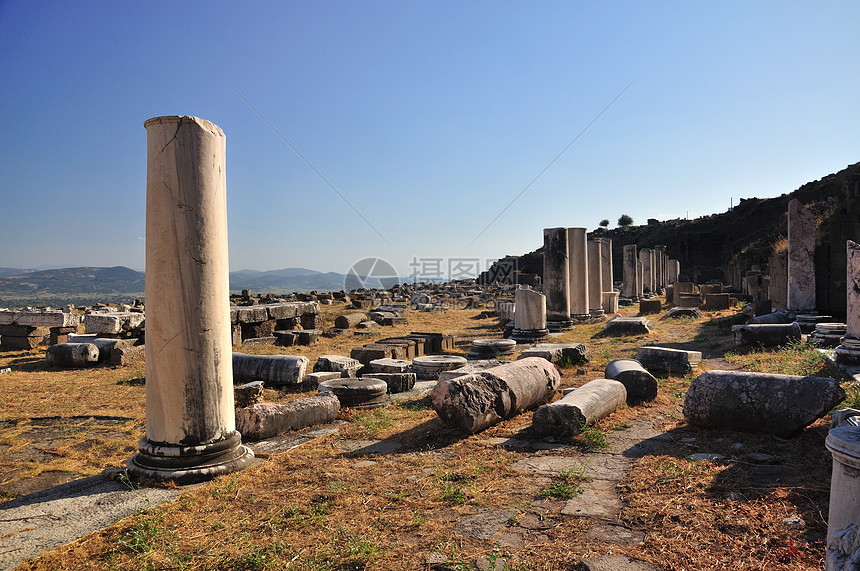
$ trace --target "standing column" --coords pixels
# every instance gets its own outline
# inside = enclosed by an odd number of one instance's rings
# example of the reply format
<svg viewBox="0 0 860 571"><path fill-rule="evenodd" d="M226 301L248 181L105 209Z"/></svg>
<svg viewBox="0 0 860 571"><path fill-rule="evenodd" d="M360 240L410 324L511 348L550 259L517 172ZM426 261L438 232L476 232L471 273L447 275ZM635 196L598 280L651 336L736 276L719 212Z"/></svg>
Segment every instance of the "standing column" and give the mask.
<svg viewBox="0 0 860 571"><path fill-rule="evenodd" d="M587 252L587 228L568 228L570 263L570 318L575 321L586 321L589 317L589 308Z"/></svg>
<svg viewBox="0 0 860 571"><path fill-rule="evenodd" d="M654 294L653 273L652 269L653 251L648 248L639 249L639 259L642 264L642 280L643 278L642 287L643 295L650 297Z"/></svg>
<svg viewBox="0 0 860 571"><path fill-rule="evenodd" d="M788 277L787 312L795 314L816 314L816 297L814 259L816 226L814 217L797 199L793 199L789 202L788 213Z"/></svg>
<svg viewBox="0 0 860 571"><path fill-rule="evenodd" d="M624 245L622 251L623 257L622 296L634 303L638 301L637 274L637 251L635 245Z"/></svg>
<svg viewBox="0 0 860 571"><path fill-rule="evenodd" d="M846 332L840 344L835 350L837 362L852 364L860 364L860 245L851 240L847 240L847 279L846 283L847 297Z"/></svg>
<svg viewBox="0 0 860 571"><path fill-rule="evenodd" d="M654 249L656 253L656 288L661 293L665 292L665 288L667 284L666 267L666 263L667 259L666 254L666 245L655 245Z"/></svg>
<svg viewBox="0 0 860 571"><path fill-rule="evenodd" d="M612 258L612 240L609 238L602 238L601 260L602 260L601 266L603 286L603 291L614 291L614 280Z"/></svg>
<svg viewBox="0 0 860 571"><path fill-rule="evenodd" d="M602 318L604 314L602 303L603 284L602 279L602 241L597 239L587 241L588 277L589 305L589 314L591 318Z"/></svg>
<svg viewBox="0 0 860 571"><path fill-rule="evenodd" d="M550 228L544 230L544 254L543 291L546 298L546 328L554 332L570 330L573 326L570 316L570 291L568 243L568 232L566 228Z"/></svg>
<svg viewBox="0 0 860 571"><path fill-rule="evenodd" d="M668 268L667 275L667 284L673 285L678 281L680 269L680 264L679 260L675 259L670 259L667 263Z"/></svg>
<svg viewBox="0 0 860 571"><path fill-rule="evenodd" d="M641 258L636 260L636 298L641 301L644 297L644 266Z"/></svg>
<svg viewBox="0 0 860 571"><path fill-rule="evenodd" d="M139 453L128 461L128 470L133 475L185 484L200 481L249 466L254 454L241 443L241 435L236 431L232 379L232 355L229 301L225 163L225 136L219 127L207 121L186 115L151 118L143 124L147 131L146 256L146 435L139 443Z"/></svg>

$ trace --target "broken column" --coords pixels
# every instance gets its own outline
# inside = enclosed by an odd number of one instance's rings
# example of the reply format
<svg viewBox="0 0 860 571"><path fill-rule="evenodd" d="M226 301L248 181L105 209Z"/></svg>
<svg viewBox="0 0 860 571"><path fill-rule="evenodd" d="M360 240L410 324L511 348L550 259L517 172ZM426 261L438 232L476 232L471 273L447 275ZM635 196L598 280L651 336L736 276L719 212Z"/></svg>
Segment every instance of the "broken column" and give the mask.
<svg viewBox="0 0 860 571"><path fill-rule="evenodd" d="M638 300L637 289L637 253L635 245L624 245L622 252L623 256L622 293L622 297L630 302L634 303Z"/></svg>
<svg viewBox="0 0 860 571"><path fill-rule="evenodd" d="M536 434L543 436L551 435L557 437L573 436L580 433L585 428L608 416L627 401L627 390L621 382L608 379L595 379L569 393L560 400L541 406L533 415L532 428Z"/></svg>
<svg viewBox="0 0 860 571"><path fill-rule="evenodd" d="M669 259L667 263L667 285L673 285L679 281L680 265L679 260L675 259Z"/></svg>
<svg viewBox="0 0 860 571"><path fill-rule="evenodd" d="M570 318L570 300L569 255L568 232L566 228L549 228L544 230L543 292L546 299L546 328L555 332L569 330L574 326Z"/></svg>
<svg viewBox="0 0 860 571"><path fill-rule="evenodd" d="M839 345L835 350L837 362L852 364L860 364L860 245L851 240L847 240L846 250L847 254L847 301L846 332Z"/></svg>
<svg viewBox="0 0 860 571"><path fill-rule="evenodd" d="M796 199L792 199L789 203L788 212L788 276L787 311L799 317L805 315L815 316L816 311L816 298L814 256L815 250L816 224L814 215Z"/></svg>
<svg viewBox="0 0 860 571"><path fill-rule="evenodd" d="M549 336L547 321L546 296L527 287L520 286L515 293L514 328L511 335L512 339L518 342L531 343L544 339Z"/></svg>
<svg viewBox="0 0 860 571"><path fill-rule="evenodd" d="M235 429L229 296L225 166L225 137L221 128L207 121L189 116L156 117L143 123L147 131L146 255L146 435L139 443L139 451L128 463L128 471L135 476L184 483L197 482L250 466L254 454L241 443L241 436Z"/></svg>
<svg viewBox="0 0 860 571"><path fill-rule="evenodd" d="M601 240L588 240L587 245L588 284L589 300L589 314L591 318L602 318L604 315L602 304L603 283L602 278L602 247L603 245Z"/></svg>
<svg viewBox="0 0 860 571"><path fill-rule="evenodd" d="M609 238L602 238L601 259L601 268L603 287L603 292L614 292L614 279L612 263L612 240ZM604 304L603 308L605 312L610 312L609 308Z"/></svg>
<svg viewBox="0 0 860 571"><path fill-rule="evenodd" d="M587 253L587 228L568 228L569 253L570 295L570 318L574 321L586 321L589 317L589 305Z"/></svg>

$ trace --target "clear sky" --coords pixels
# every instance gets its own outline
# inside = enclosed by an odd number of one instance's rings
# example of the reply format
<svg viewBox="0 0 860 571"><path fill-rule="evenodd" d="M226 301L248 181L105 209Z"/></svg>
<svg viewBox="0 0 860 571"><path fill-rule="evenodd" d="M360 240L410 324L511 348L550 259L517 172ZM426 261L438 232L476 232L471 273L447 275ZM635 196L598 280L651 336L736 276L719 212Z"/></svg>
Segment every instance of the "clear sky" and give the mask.
<svg viewBox="0 0 860 571"><path fill-rule="evenodd" d="M194 115L214 122L226 132L230 264L232 270L300 267L344 273L362 257L383 257L403 276L414 272L413 260L492 259L538 248L544 226L596 226L627 213L637 222L724 212L741 197L773 197L860 161L860 77L857 73L859 2L736 2L414 1L200 2L44 2L0 0L0 267L125 265L144 269L146 118L162 115ZM270 122L373 226L366 224L265 122ZM475 241L476 236L594 120L592 125ZM264 121L232 88L236 88L263 116Z"/></svg>

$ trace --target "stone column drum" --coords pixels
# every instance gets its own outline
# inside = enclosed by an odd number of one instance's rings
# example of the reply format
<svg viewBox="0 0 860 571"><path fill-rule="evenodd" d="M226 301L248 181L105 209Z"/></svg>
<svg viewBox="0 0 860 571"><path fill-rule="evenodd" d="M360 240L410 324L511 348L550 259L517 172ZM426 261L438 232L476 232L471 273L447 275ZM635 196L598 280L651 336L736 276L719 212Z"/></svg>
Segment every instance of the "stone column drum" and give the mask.
<svg viewBox="0 0 860 571"><path fill-rule="evenodd" d="M569 255L568 232L566 228L549 228L544 230L543 292L546 297L546 327L553 332L570 330L574 325L570 318L570 302Z"/></svg>
<svg viewBox="0 0 860 571"><path fill-rule="evenodd" d="M679 279L680 268L680 264L679 260L675 259L670 259L667 263L668 267L667 282L668 285L674 285Z"/></svg>
<svg viewBox="0 0 860 571"><path fill-rule="evenodd" d="M590 318L602 318L604 315L602 304L603 283L602 278L602 240L589 240L587 244L588 272L589 312Z"/></svg>
<svg viewBox="0 0 860 571"><path fill-rule="evenodd" d="M638 297L637 293L638 289L636 285L637 279L637 274L636 263L638 258L635 245L624 245L622 251L623 272L622 277L622 296L634 302L638 301Z"/></svg>
<svg viewBox="0 0 860 571"><path fill-rule="evenodd" d="M131 475L158 480L170 480L182 484L201 481L249 466L254 457L235 429L229 296L225 164L225 136L221 129L208 121L188 116L155 117L143 123L147 131L146 259L146 434L139 444L139 452L127 462Z"/></svg>
<svg viewBox="0 0 860 571"><path fill-rule="evenodd" d="M847 279L846 283L847 299L846 332L839 345L835 350L836 358L838 362L849 364L860 364L860 245L851 240L847 240L846 250L847 254Z"/></svg>
<svg viewBox="0 0 860 571"><path fill-rule="evenodd" d="M788 277L787 312L794 314L816 314L816 303L815 270L814 263L816 224L814 215L808 210L796 199L792 199L789 203L788 212Z"/></svg>
<svg viewBox="0 0 860 571"><path fill-rule="evenodd" d="M575 321L583 321L589 319L589 305L587 253L587 228L568 228L570 283L570 304L571 318Z"/></svg>

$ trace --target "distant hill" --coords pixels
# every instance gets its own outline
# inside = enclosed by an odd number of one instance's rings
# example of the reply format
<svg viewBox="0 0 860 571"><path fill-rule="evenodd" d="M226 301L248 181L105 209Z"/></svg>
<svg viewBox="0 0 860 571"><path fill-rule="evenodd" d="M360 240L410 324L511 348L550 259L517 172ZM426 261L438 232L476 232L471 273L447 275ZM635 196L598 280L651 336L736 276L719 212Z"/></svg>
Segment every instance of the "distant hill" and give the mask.
<svg viewBox="0 0 860 571"><path fill-rule="evenodd" d="M29 305L46 305L59 306L67 303L88 304L97 302L130 301L144 296L144 273L121 266L108 268L94 267L64 268L39 271L10 268L0 268L0 307L17 307ZM248 289L256 293L288 293L296 291L338 291L344 288L344 275L331 272L325 273L303 268L286 268L272 271L242 270L230 273L230 287L233 292Z"/></svg>

